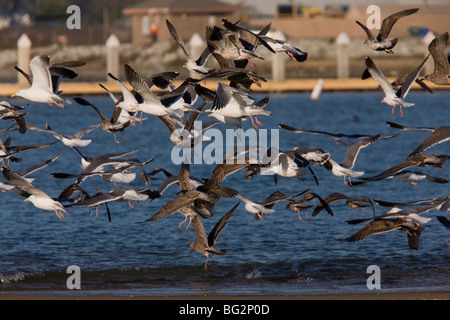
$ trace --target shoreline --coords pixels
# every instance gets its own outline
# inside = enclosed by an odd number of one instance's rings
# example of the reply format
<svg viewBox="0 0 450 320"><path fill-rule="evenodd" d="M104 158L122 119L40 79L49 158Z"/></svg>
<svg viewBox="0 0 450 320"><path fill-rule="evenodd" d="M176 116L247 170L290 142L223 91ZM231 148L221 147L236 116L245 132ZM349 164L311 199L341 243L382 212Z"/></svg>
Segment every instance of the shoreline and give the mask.
<svg viewBox="0 0 450 320"><path fill-rule="evenodd" d="M256 300L265 301L279 301L302 300L450 300L450 292L401 292L367 293L317 294L283 295L260 295L244 296L240 295L234 296L225 295L199 296L182 295L166 296L149 296L145 295L141 296L129 295L93 295L79 294L75 291L73 295L69 293L68 294L42 293L37 294L17 293L0 293L0 300L133 300L178 301L182 300L201 301L252 301Z"/></svg>
<svg viewBox="0 0 450 320"><path fill-rule="evenodd" d="M287 79L282 82L275 82L271 80L261 83L261 87L254 85L251 87L253 92L306 92L311 92L316 86L318 79L306 79ZM378 84L373 78L362 80L359 78L350 78L342 79L324 78L322 91L357 91L368 90L370 91L377 90ZM100 82L75 82L65 81L60 84L60 89L64 93L61 95L102 94L106 94L105 90L101 88L99 84L102 84L112 92L116 94L121 92L115 83L106 81ZM21 88L18 83L0 83L0 96L5 97L9 97ZM211 90L215 90L219 80L210 80L206 81L202 81L201 85ZM427 85L433 90L449 90L450 86L436 85L427 81ZM414 83L411 90L422 90L418 84ZM173 82L174 86L179 86L183 81L178 80ZM127 82L123 82L127 87L131 89L131 87ZM389 81L394 81L394 79L388 78ZM155 87L154 91L159 91Z"/></svg>

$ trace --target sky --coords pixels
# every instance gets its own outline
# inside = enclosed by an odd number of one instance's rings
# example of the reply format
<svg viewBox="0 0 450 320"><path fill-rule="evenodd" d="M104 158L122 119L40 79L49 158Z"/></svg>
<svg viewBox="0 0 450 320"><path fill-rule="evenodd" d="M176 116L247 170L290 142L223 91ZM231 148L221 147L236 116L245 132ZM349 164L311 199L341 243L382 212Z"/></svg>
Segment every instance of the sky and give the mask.
<svg viewBox="0 0 450 320"><path fill-rule="evenodd" d="M248 5L252 5L256 8L258 13L265 14L273 14L276 4L285 4L294 3L299 4L305 6L322 7L328 4L352 4L354 3L372 5L370 4L381 5L384 3L392 3L392 0L312 0L308 1L294 0L223 0L221 1L234 4L238 3ZM437 3L442 4L450 4L450 0L398 0L394 2L397 4L425 4L423 3L433 4Z"/></svg>

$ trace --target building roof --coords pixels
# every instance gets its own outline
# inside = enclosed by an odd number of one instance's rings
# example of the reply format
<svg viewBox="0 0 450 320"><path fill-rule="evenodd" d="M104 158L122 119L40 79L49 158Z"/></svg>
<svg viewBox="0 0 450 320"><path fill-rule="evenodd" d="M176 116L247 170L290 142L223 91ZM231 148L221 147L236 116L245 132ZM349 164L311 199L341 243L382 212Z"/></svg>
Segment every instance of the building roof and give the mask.
<svg viewBox="0 0 450 320"><path fill-rule="evenodd" d="M206 13L216 14L233 12L239 9L239 6L233 5L217 0L207 0L209 1L201 0L146 0L124 9L124 14L127 15L141 14L156 13L174 14L189 13Z"/></svg>

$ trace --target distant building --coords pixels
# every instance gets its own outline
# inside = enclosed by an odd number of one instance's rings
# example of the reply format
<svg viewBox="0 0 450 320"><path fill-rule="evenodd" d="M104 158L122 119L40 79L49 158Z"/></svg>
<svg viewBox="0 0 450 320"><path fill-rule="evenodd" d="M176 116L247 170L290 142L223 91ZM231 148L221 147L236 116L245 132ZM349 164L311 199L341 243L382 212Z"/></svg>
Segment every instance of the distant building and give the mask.
<svg viewBox="0 0 450 320"><path fill-rule="evenodd" d="M316 38L326 38L330 39L335 38L343 31L351 38L366 38L364 31L354 22L357 20L365 24L367 19L371 15L366 12L368 5L354 4L349 6L339 7L334 6L323 9L304 7L297 5L290 7L286 5L280 8L273 19L252 19L251 23L256 29L264 27L268 22L272 22L272 30L278 29L283 32L287 38L295 39ZM450 5L440 5L442 4L430 5L380 4L381 14L381 20L395 12L410 8L420 8L417 13L401 19L396 23L392 31L392 37L403 37L424 35L429 30L439 34L450 30ZM377 33L378 29L373 31Z"/></svg>
<svg viewBox="0 0 450 320"><path fill-rule="evenodd" d="M171 39L171 36L167 29L165 20L168 19L175 27L183 40L187 41L197 31L203 38L206 25L220 25L221 18L226 18L233 22L238 20L241 15L241 8L242 7L215 0L146 0L124 9L123 14L131 17L131 22L132 42L138 44L149 44L156 40L164 40Z"/></svg>
<svg viewBox="0 0 450 320"><path fill-rule="evenodd" d="M17 12L12 13L8 12L0 12L0 29L4 29L12 27L27 27L31 26L31 21L30 14L27 13Z"/></svg>

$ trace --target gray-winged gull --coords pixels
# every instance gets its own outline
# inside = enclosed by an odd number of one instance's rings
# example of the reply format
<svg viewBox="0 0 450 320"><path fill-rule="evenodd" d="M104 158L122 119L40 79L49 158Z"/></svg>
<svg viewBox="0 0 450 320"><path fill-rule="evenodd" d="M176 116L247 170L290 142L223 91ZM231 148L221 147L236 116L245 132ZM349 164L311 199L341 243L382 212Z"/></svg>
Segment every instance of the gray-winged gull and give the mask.
<svg viewBox="0 0 450 320"><path fill-rule="evenodd" d="M38 208L43 210L54 211L59 219L61 220L65 218L63 212L71 214L70 212L64 208L64 207L60 202L53 199L47 194L43 191L39 189L34 186L21 176L5 167L2 167L2 172L5 178L13 184L30 194L24 201L28 201L32 202L34 206Z"/></svg>
<svg viewBox="0 0 450 320"><path fill-rule="evenodd" d="M226 254L227 250L223 249L221 250L216 248L215 245L217 238L220 233L228 224L230 218L233 213L239 204L239 202L235 205L219 220L211 231L207 237L201 218L197 215L192 218L192 223L194 227L196 234L196 242L191 242L187 245L199 253L204 254L207 258L204 264L204 268L206 269L210 254L215 255L222 255Z"/></svg>
<svg viewBox="0 0 450 320"><path fill-rule="evenodd" d="M400 116L404 116L403 115L402 107L410 107L414 106L414 103L409 103L404 100L416 79L423 68L429 56L429 54L416 69L409 74L399 90L395 91L392 86L387 80L381 71L372 60L370 57L366 56L365 61L366 66L371 75L379 84L383 90L385 94L385 96L382 101L383 102L393 107L391 112L394 113L395 106L399 106L400 110Z"/></svg>
<svg viewBox="0 0 450 320"><path fill-rule="evenodd" d="M11 95L13 97L18 96L30 101L46 103L50 105L54 104L62 108L66 107L61 103L65 101L55 91L54 86L49 68L49 63L50 57L46 55L41 55L33 58L30 62L30 68L32 73L31 84L30 88L22 89Z"/></svg>
<svg viewBox="0 0 450 320"><path fill-rule="evenodd" d="M428 47L428 49L433 59L434 63L434 68L433 73L424 75L424 79L430 81L435 84L440 85L450 85L449 75L450 71L450 68L447 54L446 52L449 36L448 32L444 32L446 33L439 34L436 38L432 40Z"/></svg>
<svg viewBox="0 0 450 320"><path fill-rule="evenodd" d="M397 12L392 14L384 19L383 19L380 31L376 37L372 33L365 25L358 21L355 22L366 32L367 38L364 42L370 48L377 51L384 51L388 53L393 53L392 50L397 43L398 39L394 38L390 40L387 40L392 28L397 21L401 18L415 13L420 9L415 8L413 9L408 9Z"/></svg>

